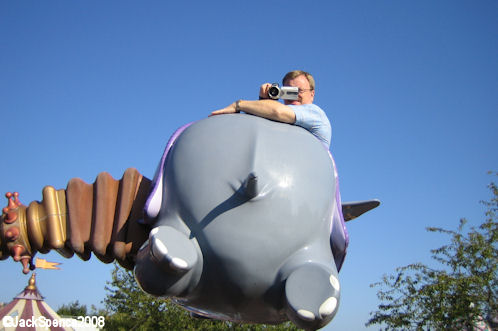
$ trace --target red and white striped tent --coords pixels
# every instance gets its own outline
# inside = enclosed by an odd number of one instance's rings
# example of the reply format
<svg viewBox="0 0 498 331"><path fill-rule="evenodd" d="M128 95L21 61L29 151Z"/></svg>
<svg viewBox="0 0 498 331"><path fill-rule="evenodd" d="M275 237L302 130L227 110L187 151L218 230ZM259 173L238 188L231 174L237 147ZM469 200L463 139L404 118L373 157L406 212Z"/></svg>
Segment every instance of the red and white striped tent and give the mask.
<svg viewBox="0 0 498 331"><path fill-rule="evenodd" d="M47 328L48 324L61 319L57 313L44 301L44 299L37 289L35 278L35 273L33 273L25 289L21 292L9 303L0 309L0 331L23 330L74 330L71 328L67 328L51 325Z"/></svg>

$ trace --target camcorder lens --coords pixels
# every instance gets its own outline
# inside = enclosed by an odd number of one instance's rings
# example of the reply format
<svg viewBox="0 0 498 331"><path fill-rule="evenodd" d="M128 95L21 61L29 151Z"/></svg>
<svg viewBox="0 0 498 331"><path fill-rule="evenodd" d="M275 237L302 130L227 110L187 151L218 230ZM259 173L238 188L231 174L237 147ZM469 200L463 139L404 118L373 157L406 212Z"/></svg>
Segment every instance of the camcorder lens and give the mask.
<svg viewBox="0 0 498 331"><path fill-rule="evenodd" d="M278 98L279 92L279 88L276 86L272 86L268 91L269 96L272 98Z"/></svg>

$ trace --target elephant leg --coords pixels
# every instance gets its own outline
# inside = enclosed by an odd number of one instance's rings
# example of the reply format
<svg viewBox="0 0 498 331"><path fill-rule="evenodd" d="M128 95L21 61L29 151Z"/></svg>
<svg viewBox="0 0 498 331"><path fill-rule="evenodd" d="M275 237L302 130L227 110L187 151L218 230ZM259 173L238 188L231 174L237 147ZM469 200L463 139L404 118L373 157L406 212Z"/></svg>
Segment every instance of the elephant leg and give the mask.
<svg viewBox="0 0 498 331"><path fill-rule="evenodd" d="M191 289L197 285L202 271L202 257L200 252L192 240L188 238L181 232L169 226L159 226L151 230L149 238L140 249L137 255L136 264L134 270L135 276L141 288L146 292L153 295L162 297L169 296L181 296L186 294Z"/></svg>
<svg viewBox="0 0 498 331"><path fill-rule="evenodd" d="M287 308L286 312L289 319L297 325L307 330L315 330L324 326L331 321L337 312L340 295L340 287L335 268L316 263L306 263L291 272L285 283L285 293Z"/></svg>
<svg viewBox="0 0 498 331"><path fill-rule="evenodd" d="M191 240L182 233L174 228L169 226L159 226L152 229L149 236L150 246L151 244L151 254L156 263L163 269L168 272L176 272L183 273L193 268L198 261L198 254L196 249Z"/></svg>

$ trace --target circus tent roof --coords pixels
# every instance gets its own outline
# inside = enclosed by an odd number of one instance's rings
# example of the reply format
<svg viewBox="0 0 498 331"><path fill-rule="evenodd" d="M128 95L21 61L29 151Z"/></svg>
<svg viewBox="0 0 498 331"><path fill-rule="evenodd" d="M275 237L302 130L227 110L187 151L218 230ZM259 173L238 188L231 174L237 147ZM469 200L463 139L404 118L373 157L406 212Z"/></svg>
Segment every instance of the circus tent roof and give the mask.
<svg viewBox="0 0 498 331"><path fill-rule="evenodd" d="M33 273L29 279L28 286L21 292L9 303L4 306L0 309L0 331L23 330L48 330L47 324L61 319L57 313L44 301L44 297L40 294L36 286L35 273ZM51 325L50 330L74 330L72 329Z"/></svg>

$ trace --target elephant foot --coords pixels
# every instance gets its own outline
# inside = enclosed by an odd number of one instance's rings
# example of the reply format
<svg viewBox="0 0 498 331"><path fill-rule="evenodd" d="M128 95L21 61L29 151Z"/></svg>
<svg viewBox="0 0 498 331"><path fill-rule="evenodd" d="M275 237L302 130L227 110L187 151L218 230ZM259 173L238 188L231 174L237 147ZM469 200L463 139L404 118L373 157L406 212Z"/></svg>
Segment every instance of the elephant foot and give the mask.
<svg viewBox="0 0 498 331"><path fill-rule="evenodd" d="M135 277L142 290L152 295L160 297L183 296L190 292L199 282L202 271L202 256L196 247L193 241L189 240L183 233L169 226L160 226L151 230L149 238L138 251L134 271Z"/></svg>
<svg viewBox="0 0 498 331"><path fill-rule="evenodd" d="M285 293L287 304L287 314L290 320L300 327L309 330L315 330L324 326L329 323L337 312L340 294L340 287L336 272L331 268L324 265L312 263L307 263L293 271L286 280L285 289Z"/></svg>
<svg viewBox="0 0 498 331"><path fill-rule="evenodd" d="M173 272L184 273L192 269L196 264L198 260L198 254L193 244L184 234L172 227L168 226L160 226L152 229L149 236L149 240L151 247L151 256L162 269L168 272Z"/></svg>

